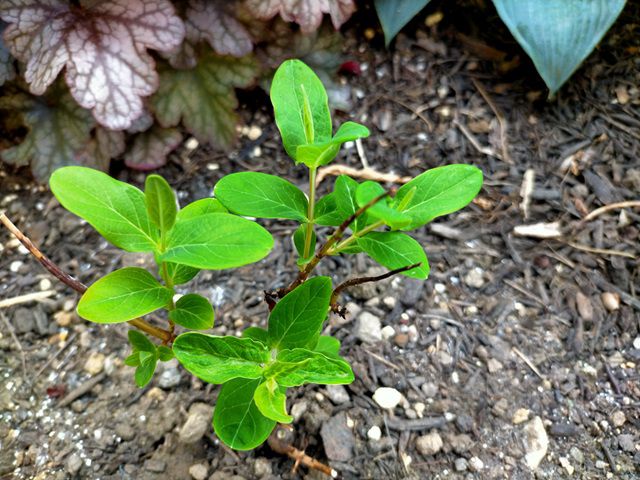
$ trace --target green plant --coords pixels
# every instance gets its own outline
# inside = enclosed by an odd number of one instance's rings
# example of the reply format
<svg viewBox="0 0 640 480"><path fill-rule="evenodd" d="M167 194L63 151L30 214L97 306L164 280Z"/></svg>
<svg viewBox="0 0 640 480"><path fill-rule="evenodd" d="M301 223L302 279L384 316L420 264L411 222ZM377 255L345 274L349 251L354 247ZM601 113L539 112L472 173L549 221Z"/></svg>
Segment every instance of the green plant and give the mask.
<svg viewBox="0 0 640 480"><path fill-rule="evenodd" d="M554 95L593 50L620 14L627 0L492 0L500 16L518 42L533 61L536 68L550 90L550 95ZM430 0L374 0L376 10L384 32L387 46L399 31L419 12L428 4Z"/></svg>
<svg viewBox="0 0 640 480"><path fill-rule="evenodd" d="M468 204L482 187L482 172L470 165L450 165L426 171L393 193L370 180L361 184L347 176L338 177L333 191L316 202L315 175L318 167L331 162L344 142L369 135L365 126L346 121L334 135L325 90L319 79L301 60L284 61L276 73L271 89L276 120L288 155L309 169L309 199L294 185L279 177L255 172L234 173L221 179L214 188L215 198L204 198L178 209L175 194L165 180L156 175L148 175L144 192L95 170L83 167L64 167L55 171L50 179L51 190L65 208L83 218L115 246L131 252L149 252L155 259L157 271L129 267L111 272L87 288L52 268L39 252L32 250L42 263L82 294L77 310L81 317L97 323L128 322L145 333L133 330L128 333L132 351L124 363L135 368L135 382L142 387L151 380L157 363L175 357L187 370L204 381L222 385L212 421L216 434L226 444L240 451L255 448L267 438L277 423L291 423L286 407L286 389L308 383L325 384L346 384L355 380L350 365L339 355L340 341L320 333L330 311L345 314L337 302L341 291L353 285L398 274L423 279L430 273L427 258L420 244L405 233ZM226 269L254 262L266 256L273 244L272 236L262 227L237 215L294 220L300 224L292 238L298 251L299 275L287 286L265 295L270 312L266 328L248 327L240 337L211 335L197 331L213 327L214 309L205 298L191 293L176 299L174 286L188 282L202 269ZM327 276L308 277L324 256L364 252L391 270L380 277L350 279L334 287ZM160 329L139 318L157 310L166 310L168 329ZM318 225L338 227L317 247ZM176 335L175 325L190 331ZM144 333L163 341L157 346Z"/></svg>

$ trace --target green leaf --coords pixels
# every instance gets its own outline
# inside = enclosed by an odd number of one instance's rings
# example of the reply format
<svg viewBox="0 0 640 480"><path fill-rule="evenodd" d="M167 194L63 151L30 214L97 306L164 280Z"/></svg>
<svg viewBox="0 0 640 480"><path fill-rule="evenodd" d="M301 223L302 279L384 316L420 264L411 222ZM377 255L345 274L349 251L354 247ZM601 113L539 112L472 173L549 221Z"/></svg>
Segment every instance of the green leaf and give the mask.
<svg viewBox="0 0 640 480"><path fill-rule="evenodd" d="M283 62L276 72L273 79L270 92L271 99L274 109L276 123L280 131L285 149L290 157L298 162L297 155L297 146L302 145L327 142L331 139L332 129L331 119L326 92L319 78L309 67L299 60L294 59Z"/></svg>
<svg viewBox="0 0 640 480"><path fill-rule="evenodd" d="M214 311L212 306L206 298L196 294L187 294L182 297L176 302L175 309L169 312L169 319L175 323L189 329L196 330L203 330L213 327L214 321Z"/></svg>
<svg viewBox="0 0 640 480"><path fill-rule="evenodd" d="M228 213L228 211L219 200L212 198L202 198L187 205L177 212L177 221L181 221L191 219L209 213Z"/></svg>
<svg viewBox="0 0 640 480"><path fill-rule="evenodd" d="M374 205L367 209L367 214L371 217L382 220L389 226L393 228L400 228L409 224L412 220L410 216L399 211L389 206L389 198L385 197L380 200ZM366 181L358 186L356 193L356 199L359 207L363 207L385 192L384 188L376 182L370 181Z"/></svg>
<svg viewBox="0 0 640 480"><path fill-rule="evenodd" d="M142 351L139 352L140 364L136 369L134 376L135 383L140 388L146 386L151 380L156 368L158 357L157 351L152 353L150 352Z"/></svg>
<svg viewBox="0 0 640 480"><path fill-rule="evenodd" d="M164 262L167 268L168 277L173 285L178 285L186 283L193 279L200 271L200 269L188 266L170 262Z"/></svg>
<svg viewBox="0 0 640 480"><path fill-rule="evenodd" d="M128 330L128 338L129 342L132 346L134 352L139 351L151 352L152 353L156 351L157 349L156 345L149 340L146 335L136 330Z"/></svg>
<svg viewBox="0 0 640 480"><path fill-rule="evenodd" d="M337 208L334 191L320 198L315 205L314 218L314 223L324 226L338 226L346 219L348 215L345 215Z"/></svg>
<svg viewBox="0 0 640 480"><path fill-rule="evenodd" d="M316 245L317 239L316 234L314 230L312 230L311 235L311 241L309 253L308 257L304 259L304 251L307 232L307 223L302 223L296 230L293 235L294 245L299 255L298 264L302 264L306 263L314 256L315 252Z"/></svg>
<svg viewBox="0 0 640 480"><path fill-rule="evenodd" d="M66 209L86 220L106 239L119 248L133 252L151 251L155 249L159 238L157 229L152 224L147 214L144 194L133 186L116 180L104 173L86 167L63 167L53 173L50 180L50 187L55 196Z"/></svg>
<svg viewBox="0 0 640 480"><path fill-rule="evenodd" d="M175 357L173 351L168 347L164 345L158 345L157 349L159 356L159 360L165 362L169 361Z"/></svg>
<svg viewBox="0 0 640 480"><path fill-rule="evenodd" d="M357 211L359 207L356 198L356 194L359 183L346 175L341 175L335 180L334 191L334 195L337 209L340 213L346 219ZM352 228L356 231L360 230L366 226L367 222L367 214L366 212L361 215L351 224Z"/></svg>
<svg viewBox="0 0 640 480"><path fill-rule="evenodd" d="M146 177L145 186L145 202L148 215L151 221L159 228L161 232L167 232L171 229L175 222L177 211L177 202L174 192L164 178L158 175L152 174Z"/></svg>
<svg viewBox="0 0 640 480"><path fill-rule="evenodd" d="M296 159L297 163L303 163L312 169L330 163L337 155L342 144L346 142L369 136L369 130L362 125L350 121L343 124L333 138L327 142L299 145L296 149Z"/></svg>
<svg viewBox="0 0 640 480"><path fill-rule="evenodd" d="M349 364L340 358L330 357L320 353L301 348L296 348L291 350L283 350L278 353L277 358L277 363L281 363L285 365L297 365L296 369L285 370L275 378L279 385L287 387L292 387L301 385L306 383L325 384L347 384L353 382L354 375Z"/></svg>
<svg viewBox="0 0 640 480"><path fill-rule="evenodd" d="M184 264L195 268L216 270L237 267L258 261L266 256L273 246L273 238L265 229L256 223L230 214L215 213L202 215L198 217L178 222L169 234L167 241L167 250L159 256L161 260Z"/></svg>
<svg viewBox="0 0 640 480"><path fill-rule="evenodd" d="M225 207L236 214L261 218L269 218L290 219L302 222L307 220L308 202L303 192L297 187L288 181L276 176L257 172L242 172L228 175L219 180L214 189L215 196L220 200Z"/></svg>
<svg viewBox="0 0 640 480"><path fill-rule="evenodd" d="M167 305L173 296L173 291L163 286L147 271L141 268L133 267L128 267L113 272L100 279L90 286L80 299L77 309L78 315L87 320L99 323L116 323L128 321L154 311Z"/></svg>
<svg viewBox="0 0 640 480"><path fill-rule="evenodd" d="M493 0L498 13L520 45L532 59L538 71L549 88L552 95L561 87L597 45L619 15L625 5L625 0Z"/></svg>
<svg viewBox="0 0 640 480"><path fill-rule="evenodd" d="M293 419L286 411L286 394L280 388L277 382L273 379L267 379L258 386L254 394L254 400L257 407L264 416L280 423L291 423Z"/></svg>
<svg viewBox="0 0 640 480"><path fill-rule="evenodd" d="M422 279L426 279L429 273L429 264L425 253L421 245L411 237L405 234L398 232L371 232L357 240L359 246L370 256L379 263L389 269L392 270L404 267L421 262L421 266L411 269L400 274L413 278Z"/></svg>
<svg viewBox="0 0 640 480"><path fill-rule="evenodd" d="M351 121L347 121L341 125L336 133L332 138L331 143L338 144L340 145L346 142L350 141L354 141L360 138L365 138L369 136L370 132L368 128L363 125Z"/></svg>
<svg viewBox="0 0 640 480"><path fill-rule="evenodd" d="M385 45L388 47L390 43L400 30L407 24L428 4L430 0L374 0L375 8L382 26L385 38Z"/></svg>
<svg viewBox="0 0 640 480"><path fill-rule="evenodd" d="M208 383L219 384L235 378L258 378L262 376L264 364L271 360L268 347L249 338L241 338L230 336L215 336L194 332L188 332L178 336L173 344L173 350L177 359L189 372Z"/></svg>
<svg viewBox="0 0 640 480"><path fill-rule="evenodd" d="M132 367L136 367L140 365L139 351L135 351L124 359L124 364Z"/></svg>
<svg viewBox="0 0 640 480"><path fill-rule="evenodd" d="M332 292L331 279L327 277L315 277L305 282L286 295L276 305L270 314L268 327L269 345L273 348L284 348L311 347L316 346L322 325L328 314L330 298Z"/></svg>
<svg viewBox="0 0 640 480"><path fill-rule="evenodd" d="M268 334L267 330L259 327L247 327L242 333L242 337L249 338L262 343L266 345L268 344Z"/></svg>
<svg viewBox="0 0 640 480"><path fill-rule="evenodd" d="M254 400L254 395L257 388L261 384L261 379L255 379L251 380L238 378L224 384L217 399L213 420L214 431L223 443L236 450L251 450L263 443L274 429L276 422L264 416L257 407Z"/></svg>
<svg viewBox="0 0 640 480"><path fill-rule="evenodd" d="M236 110L238 104L234 89L249 86L256 76L257 64L251 57L236 58L216 55L207 47L201 45L198 51L197 66L189 69L175 69L163 64L159 66L160 82L158 90L150 99L150 106L162 127L176 127L180 122L201 142L207 142L220 147L229 147L234 141L236 134L237 115Z"/></svg>
<svg viewBox="0 0 640 480"><path fill-rule="evenodd" d="M401 228L405 230L412 230L427 223L440 216L454 212L462 208L472 201L481 188L483 179L482 171L472 165L454 164L427 170L400 188L395 198L395 207L412 218L412 223Z"/></svg>
<svg viewBox="0 0 640 480"><path fill-rule="evenodd" d="M330 357L338 356L341 344L339 340L333 337L324 335L319 337L318 343L314 349L315 352L323 354Z"/></svg>

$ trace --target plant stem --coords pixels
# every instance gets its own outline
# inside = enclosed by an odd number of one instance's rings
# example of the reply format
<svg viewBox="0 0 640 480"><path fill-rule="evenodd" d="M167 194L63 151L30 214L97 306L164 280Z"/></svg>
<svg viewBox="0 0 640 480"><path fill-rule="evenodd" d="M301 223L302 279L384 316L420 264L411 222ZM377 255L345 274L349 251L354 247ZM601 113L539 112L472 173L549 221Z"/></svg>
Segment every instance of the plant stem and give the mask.
<svg viewBox="0 0 640 480"><path fill-rule="evenodd" d="M29 251L42 265L49 272L65 284L77 292L81 294L85 292L87 288L84 284L63 271L47 257L32 243L30 239L23 234L4 213L0 213L0 221ZM158 339L162 340L163 344L168 344L173 340L173 336L169 331L152 326L141 318L138 318L127 322L131 325Z"/></svg>
<svg viewBox="0 0 640 480"><path fill-rule="evenodd" d="M384 225L384 221L379 220L352 235L339 243L327 253L330 255L338 254L348 246L359 238L376 229Z"/></svg>
<svg viewBox="0 0 640 480"><path fill-rule="evenodd" d="M312 234L313 235L315 200L315 190L316 186L315 183L317 168L310 168L309 177L309 191L308 214L307 213L308 220L305 237L304 254L304 259L308 258L310 254Z"/></svg>

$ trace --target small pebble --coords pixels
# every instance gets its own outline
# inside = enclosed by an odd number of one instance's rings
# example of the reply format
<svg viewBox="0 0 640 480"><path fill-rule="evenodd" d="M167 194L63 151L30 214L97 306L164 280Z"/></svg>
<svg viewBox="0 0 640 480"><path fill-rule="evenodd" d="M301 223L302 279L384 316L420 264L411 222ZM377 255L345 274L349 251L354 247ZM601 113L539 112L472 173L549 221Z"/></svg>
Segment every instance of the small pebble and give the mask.
<svg viewBox="0 0 640 480"><path fill-rule="evenodd" d="M343 385L328 385L326 388L327 395L332 402L337 405L345 403L349 401L350 397L346 389Z"/></svg>
<svg viewBox="0 0 640 480"><path fill-rule="evenodd" d="M484 468L484 464L482 460L475 456L473 456L468 461L470 469L471 470L475 472L481 471Z"/></svg>
<svg viewBox="0 0 640 480"><path fill-rule="evenodd" d="M421 436L416 439L416 447L419 452L424 455L433 455L440 451L444 445L441 436L436 432L431 432L431 433Z"/></svg>
<svg viewBox="0 0 640 480"><path fill-rule="evenodd" d="M65 463L65 469L71 476L75 476L80 470L83 464L83 462L79 455L73 452L67 459Z"/></svg>
<svg viewBox="0 0 640 480"><path fill-rule="evenodd" d="M478 267L475 267L468 272L464 277L463 280L466 285L470 287L479 289L484 286L485 282L484 273L482 269Z"/></svg>
<svg viewBox="0 0 640 480"><path fill-rule="evenodd" d="M409 337L410 336L405 333L398 333L394 338L394 342L398 347L403 348L409 343Z"/></svg>
<svg viewBox="0 0 640 480"><path fill-rule="evenodd" d="M493 358L492 358L488 360L487 364L487 368L490 374L491 373L495 373L501 370L503 366L502 365L499 361Z"/></svg>
<svg viewBox="0 0 640 480"><path fill-rule="evenodd" d="M272 468L270 460L264 457L257 457L254 463L253 468L254 473L257 478L268 477L272 475Z"/></svg>
<svg viewBox="0 0 640 480"><path fill-rule="evenodd" d="M373 395L373 399L381 408L388 409L393 409L401 402L402 398L402 394L397 390L393 388L387 387L380 387L375 391Z"/></svg>
<svg viewBox="0 0 640 480"><path fill-rule="evenodd" d="M40 290L45 291L50 289L52 285L51 281L47 278L43 278L39 283L39 286Z"/></svg>
<svg viewBox="0 0 640 480"><path fill-rule="evenodd" d="M459 472L462 472L467 470L468 466L467 460L465 458L459 457L461 458L457 458L454 462L455 470Z"/></svg>
<svg viewBox="0 0 640 480"><path fill-rule="evenodd" d="M200 463L192 465L189 469L189 473L194 480L205 480L208 473L208 469L207 465Z"/></svg>
<svg viewBox="0 0 640 480"><path fill-rule="evenodd" d="M560 464L565 470L568 474L568 475L572 475L574 473L575 469L571 464L568 458L566 457L559 457L558 459Z"/></svg>
<svg viewBox="0 0 640 480"><path fill-rule="evenodd" d="M626 421L626 417L623 411L615 411L611 416L611 421L615 427L620 427L624 425Z"/></svg>
<svg viewBox="0 0 640 480"><path fill-rule="evenodd" d="M607 462L601 460L597 460L595 463L595 467L598 469L607 469L608 465Z"/></svg>
<svg viewBox="0 0 640 480"><path fill-rule="evenodd" d="M105 359L105 355L99 352L92 352L86 361L84 366L84 370L88 373L93 376L99 374L103 370L104 366Z"/></svg>
<svg viewBox="0 0 640 480"><path fill-rule="evenodd" d="M23 264L23 262L18 260L16 260L11 263L9 268L11 272L16 273L18 272Z"/></svg>
<svg viewBox="0 0 640 480"><path fill-rule="evenodd" d="M364 311L358 317L356 322L354 334L360 340L365 343L376 343L382 340L381 323L380 318L370 312Z"/></svg>
<svg viewBox="0 0 640 480"><path fill-rule="evenodd" d="M375 441L379 441L381 438L382 434L381 430L378 426L374 425L367 432L367 437L371 440Z"/></svg>
<svg viewBox="0 0 640 480"><path fill-rule="evenodd" d="M620 307L620 296L616 293L608 292L604 292L601 296L602 302L606 309L612 312L618 310Z"/></svg>
<svg viewBox="0 0 640 480"><path fill-rule="evenodd" d="M582 464L584 461L584 455L581 450L577 447L573 447L572 446L569 452L571 456L577 463Z"/></svg>
<svg viewBox="0 0 640 480"><path fill-rule="evenodd" d="M512 419L512 423L517 425L518 424L522 423L528 420L530 414L530 410L525 408L518 408L514 413Z"/></svg>
<svg viewBox="0 0 640 480"><path fill-rule="evenodd" d="M453 363L453 357L447 352L443 350L441 350L437 352L436 357L438 361L442 366L447 367L452 365Z"/></svg>
<svg viewBox="0 0 640 480"><path fill-rule="evenodd" d="M180 370L176 367L169 367L164 369L158 378L158 384L160 388L166 389L170 389L175 387L179 385L181 380L181 374Z"/></svg>
<svg viewBox="0 0 640 480"><path fill-rule="evenodd" d="M387 340L395 335L395 330L392 326L386 325L388 326L383 327L381 331L382 337L385 340Z"/></svg>
<svg viewBox="0 0 640 480"><path fill-rule="evenodd" d="M640 350L640 336L639 336L635 338L633 342L633 347L638 350Z"/></svg>
<svg viewBox="0 0 640 480"><path fill-rule="evenodd" d="M148 459L147 461L146 459L144 466L147 471L155 473L163 473L166 469L166 462L161 460Z"/></svg>
<svg viewBox="0 0 640 480"><path fill-rule="evenodd" d="M396 298L391 296L386 296L388 297L383 298L383 304L389 308L389 309L393 309L395 307L396 303Z"/></svg>
<svg viewBox="0 0 640 480"><path fill-rule="evenodd" d="M213 410L209 404L195 402L189 409L188 415L186 420L179 432L179 441L184 444L193 444L201 440L210 427Z"/></svg>
<svg viewBox="0 0 640 480"><path fill-rule="evenodd" d="M425 382L421 387L422 392L424 393L427 398L434 398L438 393L438 387L435 383L431 382Z"/></svg>

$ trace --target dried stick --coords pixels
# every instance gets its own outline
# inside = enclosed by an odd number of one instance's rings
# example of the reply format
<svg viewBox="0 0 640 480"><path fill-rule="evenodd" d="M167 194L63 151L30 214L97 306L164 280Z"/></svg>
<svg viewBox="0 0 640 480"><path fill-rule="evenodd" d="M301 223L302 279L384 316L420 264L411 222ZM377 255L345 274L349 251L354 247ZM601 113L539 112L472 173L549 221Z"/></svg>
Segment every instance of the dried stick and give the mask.
<svg viewBox="0 0 640 480"><path fill-rule="evenodd" d="M594 210L585 217L582 221L586 222L592 220L599 215L606 212L614 209L625 208L629 208L636 207L640 208L640 199L635 201L627 201L609 204Z"/></svg>
<svg viewBox="0 0 640 480"><path fill-rule="evenodd" d="M31 302L41 300L49 297L56 293L55 290L45 290L47 291L34 292L2 300L0 300L0 309Z"/></svg>
<svg viewBox="0 0 640 480"><path fill-rule="evenodd" d="M497 118L500 130L500 139L502 154L502 160L509 164L513 164L514 163L510 156L507 143L507 123L505 118L501 111L497 107L482 85L473 78L471 80L476 88L492 110Z"/></svg>
<svg viewBox="0 0 640 480"><path fill-rule="evenodd" d="M288 456L295 461L293 469L294 473L300 463L311 469L319 471L333 478L338 478L338 473L336 470L305 454L305 452L296 448L282 439L282 438L286 437L286 432L279 427L268 437L268 444L275 452Z"/></svg>
<svg viewBox="0 0 640 480"><path fill-rule="evenodd" d="M370 167L359 169L345 165L337 164L336 164L320 168L316 177L316 185L320 184L323 179L330 175L337 176L345 174L355 178L361 178L367 180L372 180L381 182L396 183L404 184L410 181L413 177L401 176L396 174L380 172Z"/></svg>
<svg viewBox="0 0 640 480"><path fill-rule="evenodd" d="M344 233L351 223L361 215L368 209L387 196L392 192L388 190L373 199L369 202L360 208L346 219L325 242L312 258L299 273L296 279L287 287L277 291L277 296L281 298L304 282L323 257L325 257L327 253L342 237Z"/></svg>
<svg viewBox="0 0 640 480"><path fill-rule="evenodd" d="M43 266L47 270L53 275L65 284L80 294L84 293L88 289L85 285L62 270L39 250L11 221L4 213L0 213L0 221L29 251ZM165 344L170 343L173 339L173 335L168 331L151 325L142 319L138 318L128 322L128 323L150 335L159 339Z"/></svg>
<svg viewBox="0 0 640 480"><path fill-rule="evenodd" d="M330 303L332 311L344 317L346 313L344 307L340 307L337 302L339 296L344 289L354 286L365 283L380 281L395 275L422 266L422 261L414 264L395 269L378 276L360 277L348 280L340 284L333 290Z"/></svg>

